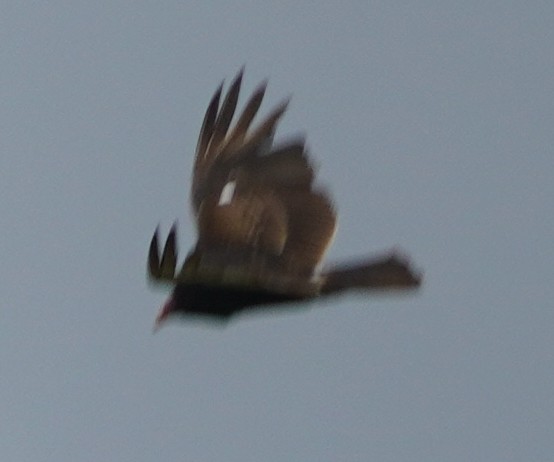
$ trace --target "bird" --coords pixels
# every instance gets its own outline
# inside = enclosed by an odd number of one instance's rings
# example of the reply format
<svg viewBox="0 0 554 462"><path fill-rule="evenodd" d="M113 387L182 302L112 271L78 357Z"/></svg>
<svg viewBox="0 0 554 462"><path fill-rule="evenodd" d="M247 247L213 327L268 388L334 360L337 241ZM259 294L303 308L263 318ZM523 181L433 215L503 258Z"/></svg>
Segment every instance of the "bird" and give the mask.
<svg viewBox="0 0 554 462"><path fill-rule="evenodd" d="M185 259L181 267L177 269L177 226L175 221L160 254L159 225L155 231L149 246L147 272L151 282L172 285L172 293L162 306L155 320L155 329L174 316L200 316L208 319L227 320L241 312L301 305L313 300L354 290L370 292L382 290L413 290L421 285L422 275L402 252L394 250L344 263L324 266L323 258L335 234L337 223L336 211L328 191L315 182L315 169L307 149L304 136L291 136L278 143L274 142L275 129L287 108L290 99L283 100L258 125L252 126L267 89L267 79L257 86L233 125L244 72L242 67L223 96L223 81L209 102L198 138L192 175L191 200L198 237L196 243Z"/></svg>

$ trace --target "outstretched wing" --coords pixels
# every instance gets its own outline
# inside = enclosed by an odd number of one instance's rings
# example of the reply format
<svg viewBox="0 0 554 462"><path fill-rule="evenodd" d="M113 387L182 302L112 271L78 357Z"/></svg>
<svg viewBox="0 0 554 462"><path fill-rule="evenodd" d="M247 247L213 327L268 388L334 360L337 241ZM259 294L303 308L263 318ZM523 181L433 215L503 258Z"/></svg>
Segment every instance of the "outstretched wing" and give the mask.
<svg viewBox="0 0 554 462"><path fill-rule="evenodd" d="M266 81L259 85L247 102L236 123L231 125L237 104L243 75L242 69L230 86L221 104L223 85L218 88L211 100L205 115L197 146L192 182L191 201L196 217L198 232L198 242L194 251L187 259L179 275L175 275L175 234L173 229L161 260L158 255L157 234L153 239L150 255L150 275L155 279L179 281L190 277L201 258L204 266L212 260L212 267L247 267L248 278L255 271L263 272L270 264L273 275L277 269L288 282L297 279L307 280L312 276L332 239L336 225L336 216L327 192L314 186L315 173L306 151L304 139L300 137L291 138L277 145L272 144L276 126L286 109L288 101L281 102L258 126L251 126L260 106L266 90Z"/></svg>

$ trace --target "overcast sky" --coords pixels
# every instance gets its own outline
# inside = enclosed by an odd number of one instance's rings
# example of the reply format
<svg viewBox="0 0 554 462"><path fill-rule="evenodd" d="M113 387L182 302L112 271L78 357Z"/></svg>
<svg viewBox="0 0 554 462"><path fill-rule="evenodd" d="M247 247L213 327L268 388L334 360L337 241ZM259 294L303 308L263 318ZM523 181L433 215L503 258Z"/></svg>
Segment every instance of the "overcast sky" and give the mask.
<svg viewBox="0 0 554 462"><path fill-rule="evenodd" d="M0 7L0 184L2 235L0 243L0 459L13 462L184 461L548 461L554 452L554 77L554 6L551 2L347 1L212 2L76 1L5 1ZM192 155L206 105L223 77L228 82L245 63L242 102L263 78L270 78L262 113L290 94L293 99L276 137L305 132L323 184L331 189L339 211L340 227L328 257L332 261L397 247L405 250L425 273L424 289L409 296L350 295L284 312L239 317L224 327L197 322L173 322L153 336L153 320L167 293L148 286L145 273L147 246L158 222L165 233L178 217L181 255L194 243L195 235L188 204Z"/></svg>

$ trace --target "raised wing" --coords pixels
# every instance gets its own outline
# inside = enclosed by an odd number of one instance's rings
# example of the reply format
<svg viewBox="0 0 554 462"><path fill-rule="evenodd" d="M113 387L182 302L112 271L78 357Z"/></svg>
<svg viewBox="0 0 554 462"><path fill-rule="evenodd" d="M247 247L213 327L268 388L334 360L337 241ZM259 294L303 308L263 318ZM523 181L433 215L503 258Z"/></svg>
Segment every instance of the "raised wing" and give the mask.
<svg viewBox="0 0 554 462"><path fill-rule="evenodd" d="M322 258L335 232L336 218L330 199L325 191L314 187L314 171L306 152L304 138L296 137L274 146L273 137L277 124L286 109L288 101L281 103L256 127L251 126L261 104L267 86L265 81L255 90L235 124L231 125L237 104L243 75L242 70L233 81L221 105L222 85L218 88L211 100L205 115L197 146L192 185L191 199L198 227L198 243L178 276L175 275L174 232L170 233L170 242L159 259L157 235L153 238L149 262L150 274L154 279L173 280L190 280L195 273L200 256L205 266L210 260L213 268L232 266L247 267L249 276L269 265L290 280L295 278L310 279Z"/></svg>

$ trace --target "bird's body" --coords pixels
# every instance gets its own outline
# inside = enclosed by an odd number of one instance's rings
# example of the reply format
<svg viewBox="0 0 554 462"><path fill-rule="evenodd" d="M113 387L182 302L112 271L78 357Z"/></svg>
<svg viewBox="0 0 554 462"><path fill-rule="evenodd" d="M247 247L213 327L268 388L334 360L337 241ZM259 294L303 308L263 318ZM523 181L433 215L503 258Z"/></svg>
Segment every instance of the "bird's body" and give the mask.
<svg viewBox="0 0 554 462"><path fill-rule="evenodd" d="M271 292L261 289L251 289L245 290L244 288L218 285L214 286L203 284L197 284L190 283L176 285L173 295L176 304L189 307L186 311L182 311L181 314L213 317L224 320L237 313L259 309L263 309L271 305L278 305L307 300L309 298Z"/></svg>
<svg viewBox="0 0 554 462"><path fill-rule="evenodd" d="M205 116L197 147L191 196L198 229L198 241L186 259L180 271L176 272L176 228L172 227L160 259L157 230L152 240L149 255L149 276L155 281L171 282L175 289L158 317L158 323L171 314L202 314L224 318L242 310L310 299L350 289L414 288L420 284L420 277L412 271L407 261L393 253L320 272L323 256L335 233L336 215L328 194L314 184L315 173L307 155L303 138L294 138L276 146L272 143L276 125L286 108L287 102L280 104L255 130L249 127L261 103L265 90L265 82L254 92L234 127L230 128L237 103L243 72L234 80L220 108L221 85L212 99Z"/></svg>

